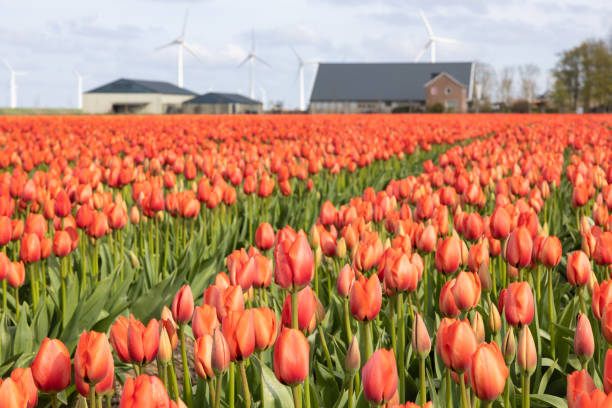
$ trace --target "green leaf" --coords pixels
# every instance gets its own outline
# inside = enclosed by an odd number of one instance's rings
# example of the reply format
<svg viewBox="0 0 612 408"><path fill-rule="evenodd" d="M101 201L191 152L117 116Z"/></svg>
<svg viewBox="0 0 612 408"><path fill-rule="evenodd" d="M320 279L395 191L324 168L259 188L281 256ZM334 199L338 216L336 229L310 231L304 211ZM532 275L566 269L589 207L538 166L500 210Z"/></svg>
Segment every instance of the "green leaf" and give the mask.
<svg viewBox="0 0 612 408"><path fill-rule="evenodd" d="M558 408L566 408L568 407L567 403L564 399L559 397L546 394L531 394L530 397L533 400L537 401L542 402L546 405Z"/></svg>
<svg viewBox="0 0 612 408"><path fill-rule="evenodd" d="M15 335L13 345L13 354L18 354L29 353L32 351L33 343L33 334L29 326L28 326L26 313L22 313L16 327Z"/></svg>
<svg viewBox="0 0 612 408"><path fill-rule="evenodd" d="M262 378L264 383L265 399L265 403L266 407L273 407L280 408L293 406L293 398L289 387L282 384L277 380L272 370L265 365L262 365L257 358L252 358L251 360L254 364L259 366L259 369L262 374Z"/></svg>

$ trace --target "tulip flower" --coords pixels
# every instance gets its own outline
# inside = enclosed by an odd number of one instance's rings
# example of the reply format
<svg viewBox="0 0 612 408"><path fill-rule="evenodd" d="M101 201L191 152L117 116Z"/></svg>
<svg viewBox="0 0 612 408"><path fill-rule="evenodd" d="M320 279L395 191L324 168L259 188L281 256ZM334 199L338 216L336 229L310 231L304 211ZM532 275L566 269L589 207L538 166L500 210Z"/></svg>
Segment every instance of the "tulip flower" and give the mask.
<svg viewBox="0 0 612 408"><path fill-rule="evenodd" d="M278 285L293 292L307 285L312 279L314 272L314 258L312 250L309 245L306 236L302 230L297 235L294 240L287 238L279 242L276 247L274 253L276 262L275 281Z"/></svg>
<svg viewBox="0 0 612 408"><path fill-rule="evenodd" d="M105 334L93 331L89 332L83 331L81 335L75 352L74 365L75 381L84 385L92 386L102 382L106 379L111 378L111 385L114 371L114 364L109 342ZM90 398L95 402L95 392L90 392ZM83 386L79 391L83 392L87 395L86 387Z"/></svg>
<svg viewBox="0 0 612 408"><path fill-rule="evenodd" d="M483 343L477 348L472 357L468 372L470 383L477 397L485 402L496 399L503 391L509 374L509 370L505 363L504 358L497 344L493 343Z"/></svg>
<svg viewBox="0 0 612 408"><path fill-rule="evenodd" d="M529 325L533 320L535 312L533 295L531 288L527 282L515 282L510 284L505 292L503 292L503 307L506 319L509 324L513 326L524 325Z"/></svg>
<svg viewBox="0 0 612 408"><path fill-rule="evenodd" d="M575 286L583 286L588 283L591 273L591 264L586 254L582 251L574 251L568 255L566 273L569 283Z"/></svg>
<svg viewBox="0 0 612 408"><path fill-rule="evenodd" d="M541 245L538 255L540 262L544 265L548 267L552 267L556 266L559 262L562 254L562 248L560 240L555 236L546 236Z"/></svg>
<svg viewBox="0 0 612 408"><path fill-rule="evenodd" d="M477 346L477 342L476 337L468 321L454 321L444 328L443 332L438 331L437 342L441 343L440 348L442 360L446 366L459 373L463 373L469 366L471 357Z"/></svg>
<svg viewBox="0 0 612 408"><path fill-rule="evenodd" d="M374 319L379 313L382 302L382 289L377 275L373 274L368 280L363 275L353 283L350 294L350 308L352 316L360 321L369 321Z"/></svg>
<svg viewBox="0 0 612 408"><path fill-rule="evenodd" d="M255 241L257 246L260 250L265 251L273 247L274 245L275 234L273 229L271 225L266 222L262 222L259 226L256 231L255 237Z"/></svg>
<svg viewBox="0 0 612 408"><path fill-rule="evenodd" d="M351 288L355 279L355 273L353 269L350 265L346 264L340 271L338 276L337 283L337 290L339 295L346 298L350 295Z"/></svg>
<svg viewBox="0 0 612 408"><path fill-rule="evenodd" d="M491 215L489 222L490 222L490 228L492 236L497 239L503 240L509 235L511 226L511 221L510 217L504 207L497 206Z"/></svg>
<svg viewBox="0 0 612 408"><path fill-rule="evenodd" d="M243 311L230 311L227 316L223 319L222 326L223 333L229 346L230 352L230 357L232 361L243 360L249 357L253 352L255 348L255 335L253 319L251 310L245 310Z"/></svg>
<svg viewBox="0 0 612 408"><path fill-rule="evenodd" d="M194 304L193 295L190 286L184 285L179 291L174 298L172 305L172 314L175 321L179 323L187 323L191 320L194 310Z"/></svg>
<svg viewBox="0 0 612 408"><path fill-rule="evenodd" d="M211 336L215 328L219 327L219 322L217 318L217 313L215 307L205 304L204 305L195 307L192 319L192 328L194 337L197 339L207 334Z"/></svg>
<svg viewBox="0 0 612 408"><path fill-rule="evenodd" d="M584 370L576 371L572 373L567 375L567 398L568 408L572 408L576 407L576 403L580 394L584 393L589 394L596 389L596 387L593 380L587 371L583 369Z"/></svg>
<svg viewBox="0 0 612 408"><path fill-rule="evenodd" d="M578 314L577 323L574 336L574 354L580 358L584 362L585 362L594 355L594 338L590 322L588 318L585 314Z"/></svg>
<svg viewBox="0 0 612 408"><path fill-rule="evenodd" d="M2 406L8 408L20 408L29 407L27 397L19 383L10 378L8 378L1 383L0 388L0 401L2 401Z"/></svg>
<svg viewBox="0 0 612 408"><path fill-rule="evenodd" d="M456 283L456 279L451 279L445 283L441 290L439 298L439 305L440 311L444 316L451 317L455 317L459 315L460 311L455 303L454 294L454 287Z"/></svg>
<svg viewBox="0 0 612 408"><path fill-rule="evenodd" d="M398 376L395 357L392 350L379 349L370 357L362 369L362 380L364 396L366 400L372 404L379 405L387 403L397 391L398 380Z"/></svg>
<svg viewBox="0 0 612 408"><path fill-rule="evenodd" d="M359 348L359 344L357 340L357 336L353 336L350 344L347 350L345 358L345 370L349 373L353 374L357 372L361 364L361 360ZM348 397L351 398L351 396Z"/></svg>
<svg viewBox="0 0 612 408"><path fill-rule="evenodd" d="M58 393L62 391L70 385L71 373L71 360L70 355L66 347L60 340L45 338L36 355L31 365L32 375L39 390L49 393Z"/></svg>
<svg viewBox="0 0 612 408"><path fill-rule="evenodd" d="M596 241L595 250L593 254L593 258L598 265L604 265L608 266L612 264L612 232L603 232L597 237Z"/></svg>
<svg viewBox="0 0 612 408"><path fill-rule="evenodd" d="M574 408L606 408L612 406L612 394L607 395L599 389L595 389L589 393L585 392L579 393L576 400L574 404ZM569 401L568 403L568 408L569 408Z"/></svg>
<svg viewBox="0 0 612 408"><path fill-rule="evenodd" d="M529 391L530 383L530 376L535 370L537 363L537 354L535 345L529 326L525 325L522 329L519 338L517 356L517 362L518 366L521 370L523 378L523 407L529 407L530 401L530 395Z"/></svg>
<svg viewBox="0 0 612 408"><path fill-rule="evenodd" d="M297 292L297 328L309 334L313 332L316 327L316 314L317 300L316 295L312 289L308 286ZM288 294L283 305L281 318L283 327L293 327L293 315L292 294Z"/></svg>
<svg viewBox="0 0 612 408"><path fill-rule="evenodd" d="M303 333L296 329L284 328L278 338L274 347L273 366L275 375L280 382L286 385L294 386L303 382L308 375L309 369L309 354L310 346Z"/></svg>
<svg viewBox="0 0 612 408"><path fill-rule="evenodd" d="M276 315L272 309L266 307L262 308L252 309L253 317L253 322L255 334L255 349L258 351L262 351L272 346L275 342L277 335L278 326L277 325L277 319ZM298 307L298 314L299 310L299 304ZM298 299L298 305L299 303L299 297Z"/></svg>
<svg viewBox="0 0 612 408"><path fill-rule="evenodd" d="M451 235L451 236L439 241L435 254L435 266L437 270L447 275L456 272L461 262L461 243L459 238L455 235Z"/></svg>
<svg viewBox="0 0 612 408"><path fill-rule="evenodd" d="M144 374L134 378L128 376L124 385L120 401L119 408L161 407L170 407L170 401L165 388L161 380L157 377Z"/></svg>
<svg viewBox="0 0 612 408"><path fill-rule="evenodd" d="M413 349L417 354L419 358L419 382L420 386L419 388L421 397L421 401L424 405L426 401L425 372L425 360L431 349L431 340L424 322L420 314L415 313L415 318L413 319L412 336L412 345ZM399 365L404 369L403 368L403 364ZM400 378L404 378L401 375Z"/></svg>
<svg viewBox="0 0 612 408"><path fill-rule="evenodd" d="M526 227L519 227L511 233L508 239L507 244L506 252L505 256L509 264L518 268L527 266L531 263L533 242L530 234Z"/></svg>
<svg viewBox="0 0 612 408"><path fill-rule="evenodd" d="M16 368L11 372L10 379L16 382L21 392L25 395L27 404L26 403L27 408L33 408L37 406L38 402L38 389L35 383L32 375L31 368ZM0 401L5 401L1 398L0 396Z"/></svg>
<svg viewBox="0 0 612 408"><path fill-rule="evenodd" d="M222 332L219 328L216 328L213 333L212 338L213 338L211 358L211 365L215 373L219 374L224 372L228 369L230 362L230 353L229 346Z"/></svg>
<svg viewBox="0 0 612 408"><path fill-rule="evenodd" d="M454 302L458 309L462 311L466 311L475 307L480 302L481 288L481 283L478 275L470 272L461 271L457 276L452 291L454 299Z"/></svg>
<svg viewBox="0 0 612 408"><path fill-rule="evenodd" d="M194 363L196 372L202 379L207 379L214 377L214 373L211 362L213 338L210 334L206 334L197 338L194 344Z"/></svg>
<svg viewBox="0 0 612 408"><path fill-rule="evenodd" d="M160 329L159 322L155 319L151 320L146 327L139 321L135 319L131 315L127 330L127 347L131 362L139 364L149 363L157 356L159 345L159 333Z"/></svg>
<svg viewBox="0 0 612 408"><path fill-rule="evenodd" d="M608 394L612 393L612 349L607 349L606 353L604 365L603 380L603 385L604 391Z"/></svg>

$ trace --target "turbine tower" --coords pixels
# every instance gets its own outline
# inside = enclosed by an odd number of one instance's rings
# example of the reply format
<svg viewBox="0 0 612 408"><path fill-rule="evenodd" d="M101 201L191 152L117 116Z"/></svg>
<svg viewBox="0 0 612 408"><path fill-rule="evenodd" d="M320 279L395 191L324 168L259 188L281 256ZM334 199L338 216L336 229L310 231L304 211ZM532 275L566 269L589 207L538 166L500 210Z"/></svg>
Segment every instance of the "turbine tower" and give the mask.
<svg viewBox="0 0 612 408"><path fill-rule="evenodd" d="M254 71L254 66L255 60L265 65L270 68L271 68L270 64L269 64L258 56L255 52L255 44L254 29L252 32L251 50L247 56L238 66L239 67L243 66L247 61L249 64L250 74L249 97L254 100L255 94Z"/></svg>
<svg viewBox="0 0 612 408"><path fill-rule="evenodd" d="M15 71L9 63L5 60L3 60L4 64L8 68L10 75L10 108L15 109L17 106L17 82L16 77L19 76L26 75L26 72L21 72Z"/></svg>
<svg viewBox="0 0 612 408"><path fill-rule="evenodd" d="M316 60L303 60L297 52L294 47L290 47L296 56L298 60L299 65L298 66L299 93L299 107L300 111L306 111L304 96L304 66L309 65L317 64L320 62Z"/></svg>
<svg viewBox="0 0 612 408"><path fill-rule="evenodd" d="M83 109L83 77L78 71L74 70L74 73L77 79L77 108L79 109Z"/></svg>
<svg viewBox="0 0 612 408"><path fill-rule="evenodd" d="M458 43L458 41L451 39L435 36L427 18L422 10L419 10L422 19L425 25L428 35L428 40L422 49L417 55L414 62L418 62L427 50L429 47L431 55L431 63L436 63L436 43L447 43L454 44Z"/></svg>
<svg viewBox="0 0 612 408"><path fill-rule="evenodd" d="M160 50L166 48L174 46L178 46L178 56L177 85L181 88L183 88L183 51L186 50L199 60L201 61L200 57L197 54L194 50L185 40L185 35L188 17L188 11L186 11L183 25L181 33L179 37L172 41L155 49Z"/></svg>

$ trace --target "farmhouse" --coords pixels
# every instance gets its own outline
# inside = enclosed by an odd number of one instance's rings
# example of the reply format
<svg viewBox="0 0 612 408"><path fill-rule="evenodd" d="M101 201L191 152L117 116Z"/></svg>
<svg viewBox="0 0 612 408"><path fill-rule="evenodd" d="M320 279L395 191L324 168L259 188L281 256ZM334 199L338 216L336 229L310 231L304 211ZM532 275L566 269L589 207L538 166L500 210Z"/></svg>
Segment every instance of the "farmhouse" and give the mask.
<svg viewBox="0 0 612 408"><path fill-rule="evenodd" d="M388 113L400 111L420 111L440 103L447 111L466 112L468 102L472 100L474 84L474 62L452 62L448 63L320 63L310 99L310 113Z"/></svg>
<svg viewBox="0 0 612 408"><path fill-rule="evenodd" d="M262 103L242 95L230 93L221 93L209 92L198 96L183 103L182 108L182 113L201 114L233 114L256 113L261 113L263 109Z"/></svg>
<svg viewBox="0 0 612 408"><path fill-rule="evenodd" d="M84 93L83 98L83 111L87 113L101 114L120 113L157 114L179 112L182 103L194 97L196 93L166 82L129 79L122 78Z"/></svg>

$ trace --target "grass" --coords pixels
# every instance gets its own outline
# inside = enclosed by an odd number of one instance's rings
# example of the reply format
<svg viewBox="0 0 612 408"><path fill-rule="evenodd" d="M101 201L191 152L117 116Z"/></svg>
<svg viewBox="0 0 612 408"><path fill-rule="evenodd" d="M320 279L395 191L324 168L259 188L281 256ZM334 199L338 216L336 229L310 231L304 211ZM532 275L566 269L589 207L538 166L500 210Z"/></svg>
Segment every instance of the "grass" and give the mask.
<svg viewBox="0 0 612 408"><path fill-rule="evenodd" d="M84 113L79 109L57 108L0 108L0 115L8 116L9 115L70 115L78 115Z"/></svg>

